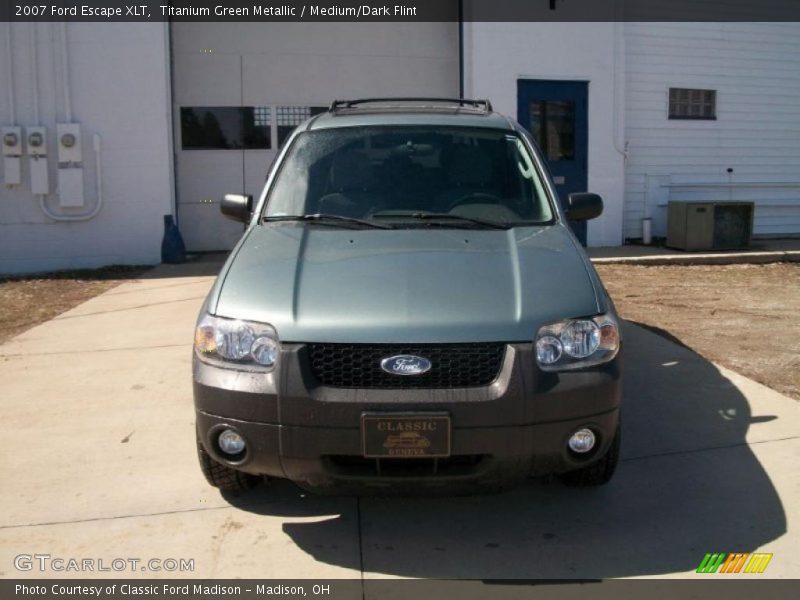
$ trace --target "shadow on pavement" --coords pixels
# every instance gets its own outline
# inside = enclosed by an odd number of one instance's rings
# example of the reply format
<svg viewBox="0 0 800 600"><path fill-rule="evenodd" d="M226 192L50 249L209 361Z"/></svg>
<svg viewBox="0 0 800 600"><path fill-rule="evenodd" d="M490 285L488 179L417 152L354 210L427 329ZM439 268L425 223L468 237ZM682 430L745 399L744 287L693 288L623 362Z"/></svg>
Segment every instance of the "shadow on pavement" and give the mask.
<svg viewBox="0 0 800 600"><path fill-rule="evenodd" d="M283 530L306 552L323 562L379 574L438 578L525 579L548 578L604 578L656 575L695 571L706 552L752 551L786 533L786 520L781 501L768 476L744 440L748 428L774 419L772 415L752 415L747 399L714 366L695 353L631 324L625 324L625 397L623 407L623 459L613 482L598 489L572 489L557 483L534 481L506 493L492 496L420 498L332 498L306 496L286 481L229 500L246 511L288 517ZM341 532L341 519L358 518L363 565L353 564L352 554L335 551L335 532ZM320 517L292 522L292 517Z"/></svg>

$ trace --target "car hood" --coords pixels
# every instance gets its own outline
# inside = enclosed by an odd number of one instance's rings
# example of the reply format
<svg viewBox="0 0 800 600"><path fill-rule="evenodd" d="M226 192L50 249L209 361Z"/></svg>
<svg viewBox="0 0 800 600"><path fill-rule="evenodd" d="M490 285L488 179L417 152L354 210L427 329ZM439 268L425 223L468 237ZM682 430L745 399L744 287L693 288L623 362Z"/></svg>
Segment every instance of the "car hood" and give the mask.
<svg viewBox="0 0 800 600"><path fill-rule="evenodd" d="M389 230L328 228L321 226L285 223L253 226L228 260L208 300L207 309L218 316L272 323L283 342L372 343L431 343L497 341L531 341L541 324L564 318L594 315L605 310L604 295L592 267L563 225L492 230L462 230L437 228Z"/></svg>

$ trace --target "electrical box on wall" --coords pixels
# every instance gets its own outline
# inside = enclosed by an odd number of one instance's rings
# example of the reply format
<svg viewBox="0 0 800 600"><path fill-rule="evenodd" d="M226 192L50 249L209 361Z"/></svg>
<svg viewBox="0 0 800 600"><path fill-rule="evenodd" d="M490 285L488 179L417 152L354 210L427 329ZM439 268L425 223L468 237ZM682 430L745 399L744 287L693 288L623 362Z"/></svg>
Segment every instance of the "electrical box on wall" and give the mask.
<svg viewBox="0 0 800 600"><path fill-rule="evenodd" d="M59 203L61 207L72 208L79 208L84 206L83 168L58 168L58 189Z"/></svg>
<svg viewBox="0 0 800 600"><path fill-rule="evenodd" d="M82 163L82 142L80 125L74 123L56 124L58 172L58 193L60 206L68 208L79 208L84 206L83 168Z"/></svg>
<svg viewBox="0 0 800 600"><path fill-rule="evenodd" d="M67 124L57 124L58 156L58 160L59 166L67 166L62 163L72 163L81 166L82 158L82 145L80 125L72 122Z"/></svg>
<svg viewBox="0 0 800 600"><path fill-rule="evenodd" d="M1 137L0 142L2 149L4 175L3 180L6 185L19 185L21 181L22 131L20 127L3 127L0 131Z"/></svg>
<svg viewBox="0 0 800 600"><path fill-rule="evenodd" d="M45 127L26 127L26 142L27 152L30 158L29 160L31 183L31 192L37 195L49 193L49 184L47 150L47 131Z"/></svg>

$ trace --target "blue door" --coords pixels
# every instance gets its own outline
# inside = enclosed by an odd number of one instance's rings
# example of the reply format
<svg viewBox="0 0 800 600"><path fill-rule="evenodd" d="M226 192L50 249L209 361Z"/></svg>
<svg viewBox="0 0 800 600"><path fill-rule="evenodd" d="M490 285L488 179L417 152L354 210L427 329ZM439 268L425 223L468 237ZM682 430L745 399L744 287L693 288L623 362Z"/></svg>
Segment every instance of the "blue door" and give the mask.
<svg viewBox="0 0 800 600"><path fill-rule="evenodd" d="M570 193L587 191L588 118L587 113L588 82L539 80L518 80L518 122L532 134L548 163L556 189L563 204ZM571 222L572 229L582 244L586 246L586 222Z"/></svg>

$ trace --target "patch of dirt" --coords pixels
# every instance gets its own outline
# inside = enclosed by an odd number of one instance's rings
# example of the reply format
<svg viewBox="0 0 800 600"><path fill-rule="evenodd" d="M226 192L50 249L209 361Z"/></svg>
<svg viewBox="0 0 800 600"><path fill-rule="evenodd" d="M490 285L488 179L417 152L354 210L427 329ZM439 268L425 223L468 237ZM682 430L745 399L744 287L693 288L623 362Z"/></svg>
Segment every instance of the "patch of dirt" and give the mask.
<svg viewBox="0 0 800 600"><path fill-rule="evenodd" d="M5 341L84 302L93 297L115 287L126 280L138 277L151 267L127 266L113 266L100 269L69 271L20 277L0 278L0 344Z"/></svg>
<svg viewBox="0 0 800 600"><path fill-rule="evenodd" d="M716 362L796 399L800 399L800 263L779 263L764 265L653 266L617 265L595 265L622 317L642 324L690 348L709 360Z"/></svg>

